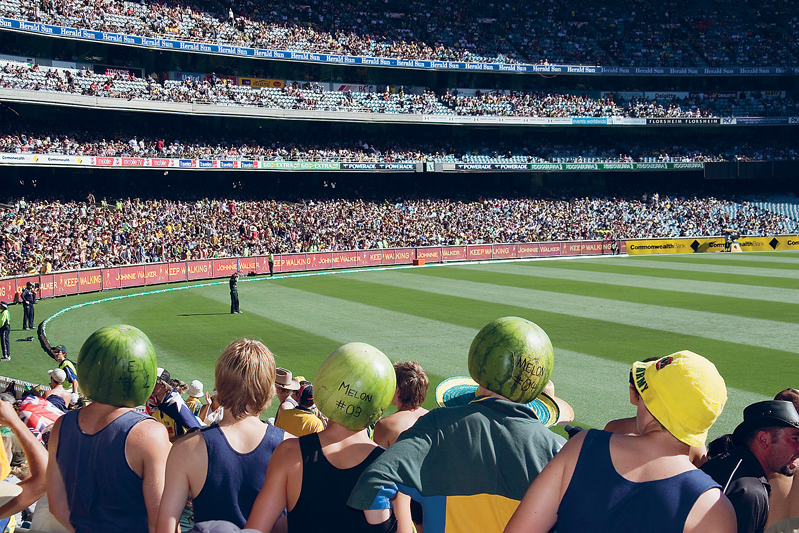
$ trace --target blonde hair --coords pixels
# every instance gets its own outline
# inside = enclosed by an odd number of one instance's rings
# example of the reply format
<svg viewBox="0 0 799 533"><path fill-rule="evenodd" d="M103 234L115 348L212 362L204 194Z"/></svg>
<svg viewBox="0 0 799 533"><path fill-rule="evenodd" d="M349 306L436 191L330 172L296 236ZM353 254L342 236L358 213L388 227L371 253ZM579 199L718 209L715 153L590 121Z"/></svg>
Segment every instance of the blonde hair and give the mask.
<svg viewBox="0 0 799 533"><path fill-rule="evenodd" d="M218 359L215 369L215 381L218 403L226 409L237 421L249 416L256 416L266 410L276 393L275 386L276 370L273 355L264 344L256 340L243 338L235 341L228 345Z"/></svg>

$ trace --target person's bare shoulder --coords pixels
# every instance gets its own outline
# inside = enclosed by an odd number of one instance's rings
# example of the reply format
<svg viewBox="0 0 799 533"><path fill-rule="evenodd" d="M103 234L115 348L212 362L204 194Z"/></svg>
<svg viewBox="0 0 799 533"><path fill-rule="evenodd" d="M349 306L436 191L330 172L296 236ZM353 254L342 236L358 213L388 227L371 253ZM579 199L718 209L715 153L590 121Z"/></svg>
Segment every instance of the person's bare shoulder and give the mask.
<svg viewBox="0 0 799 533"><path fill-rule="evenodd" d="M625 435L639 435L636 418L634 417L612 420L606 424L604 431L607 431L611 433Z"/></svg>

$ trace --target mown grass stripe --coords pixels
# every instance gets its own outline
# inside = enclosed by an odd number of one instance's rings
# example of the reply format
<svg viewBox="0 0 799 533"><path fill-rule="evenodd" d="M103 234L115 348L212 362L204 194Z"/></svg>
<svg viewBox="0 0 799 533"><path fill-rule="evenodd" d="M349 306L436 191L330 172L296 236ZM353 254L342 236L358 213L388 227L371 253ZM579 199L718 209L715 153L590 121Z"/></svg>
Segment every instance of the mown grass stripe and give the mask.
<svg viewBox="0 0 799 533"><path fill-rule="evenodd" d="M799 276L783 276L781 271L773 271L780 275L768 277L760 275L750 275L751 272L741 273L740 269L732 268L722 272L721 267L715 267L711 269L696 269L675 267L671 264L648 263L644 267L627 263L621 263L614 259L596 262L589 260L553 262L520 263L530 268L541 268L566 269L578 271L635 275L667 278L679 280L684 279L703 282L714 282L788 289L799 289Z"/></svg>
<svg viewBox="0 0 799 533"><path fill-rule="evenodd" d="M648 288L689 293L695 295L726 295L736 298L793 304L799 304L799 289L796 290L716 282L699 281L627 274L617 274L554 268L529 268L525 263L496 263L492 264L464 265L457 267L462 269L504 273L549 279L570 280L642 288Z"/></svg>
<svg viewBox="0 0 799 533"><path fill-rule="evenodd" d="M796 271L799 270L799 260L794 261L787 259L774 260L775 258L756 257L752 256L748 257L738 254L674 254L658 260L661 263L674 264L711 265L740 268L742 269L757 268L763 269L790 270ZM632 262L641 262L652 261L651 257L631 256Z"/></svg>
<svg viewBox="0 0 799 533"><path fill-rule="evenodd" d="M585 264L602 264L609 265L639 263L645 264L647 268L652 268L664 270L677 270L683 272L696 272L735 275L741 275L757 277L789 278L796 281L798 268L783 269L754 267L747 265L731 265L727 263L716 264L712 263L708 264L697 261L681 261L677 260L671 261L656 261L652 259L629 261L629 258L615 258L610 260L594 259L587 259L578 263Z"/></svg>
<svg viewBox="0 0 799 533"><path fill-rule="evenodd" d="M471 298L487 302L500 303L541 311L553 311L581 318L605 321L645 328L654 328L681 334L694 334L700 327L703 336L718 340L734 338L741 343L765 348L778 349L785 347L793 353L799 353L799 328L792 324L760 319L739 317L717 313L682 310L677 312L669 307L616 301L608 299L516 287L508 287L463 280L452 280L415 275L405 276L387 276L382 273L376 273L368 278L371 283L380 283L402 288L423 290L430 293L451 296L466 294Z"/></svg>
<svg viewBox="0 0 799 533"><path fill-rule="evenodd" d="M656 286L655 281L650 277L650 286L636 287L619 284L608 284L601 281L579 281L575 279L539 278L535 277L535 272L548 272L552 269L522 270L528 275L471 269L467 267L444 269L420 269L413 273L433 277L493 284L508 287L517 287L578 296L585 296L644 305L655 303L660 307L664 307L750 318L771 320L780 322L799 323L799 297L791 303L784 303L738 298L731 293L726 296L710 293L699 297L689 292L678 290L662 290Z"/></svg>

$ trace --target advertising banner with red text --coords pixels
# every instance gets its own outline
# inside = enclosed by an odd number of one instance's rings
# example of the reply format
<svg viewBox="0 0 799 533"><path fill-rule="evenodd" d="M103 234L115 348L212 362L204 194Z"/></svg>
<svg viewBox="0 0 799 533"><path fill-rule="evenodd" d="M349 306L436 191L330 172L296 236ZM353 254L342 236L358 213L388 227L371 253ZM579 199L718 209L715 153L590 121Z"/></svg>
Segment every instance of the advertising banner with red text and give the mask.
<svg viewBox="0 0 799 533"><path fill-rule="evenodd" d="M102 290L102 274L101 270L98 269L94 270L79 271L79 288L78 292L82 293L99 291Z"/></svg>
<svg viewBox="0 0 799 533"><path fill-rule="evenodd" d="M423 260L427 263L434 263L441 262L442 252L442 248L417 248L417 254L416 259Z"/></svg>
<svg viewBox="0 0 799 533"><path fill-rule="evenodd" d="M13 279L0 280L0 301L4 301L8 304L12 303L15 295L16 285L16 280L12 278Z"/></svg>
<svg viewBox="0 0 799 533"><path fill-rule="evenodd" d="M416 249L410 248L404 248L402 249L397 249L393 250L392 259L391 264L411 264L416 257ZM384 261L384 264L389 264L389 262Z"/></svg>
<svg viewBox="0 0 799 533"><path fill-rule="evenodd" d="M16 292L15 301L21 301L20 296L23 290L28 282L35 284L39 282L39 275L34 275L32 276L27 276L16 278L16 286L15 288Z"/></svg>
<svg viewBox="0 0 799 533"><path fill-rule="evenodd" d="M561 255L561 243L540 243L539 246L539 256L542 257L557 256Z"/></svg>
<svg viewBox="0 0 799 533"><path fill-rule="evenodd" d="M168 274L170 282L174 282L187 281L187 266L185 262L180 262L178 263L169 263L168 268Z"/></svg>
<svg viewBox="0 0 799 533"><path fill-rule="evenodd" d="M472 245L467 247L467 254L469 260L484 260L491 259L492 255L492 245Z"/></svg>
<svg viewBox="0 0 799 533"><path fill-rule="evenodd" d="M513 244L500 244L502 245L494 244L492 251L492 257L495 259L508 259L517 257L517 245Z"/></svg>
<svg viewBox="0 0 799 533"><path fill-rule="evenodd" d="M383 250L367 250L365 251L358 251L357 253L359 266L365 266L363 267L374 266L378 266L383 264L384 255Z"/></svg>
<svg viewBox="0 0 799 533"><path fill-rule="evenodd" d="M331 269L333 261L333 253L313 253L311 254L307 254L307 270L316 270Z"/></svg>
<svg viewBox="0 0 799 533"><path fill-rule="evenodd" d="M305 254L287 254L281 256L282 264L282 272L302 271L306 270L306 259Z"/></svg>
<svg viewBox="0 0 799 533"><path fill-rule="evenodd" d="M581 254L582 246L581 242L563 242L561 250L561 255L568 256L573 256Z"/></svg>
<svg viewBox="0 0 799 533"><path fill-rule="evenodd" d="M199 261L191 261L187 262L187 272L189 280L205 279L213 277L213 266L211 260L201 260Z"/></svg>
<svg viewBox="0 0 799 533"><path fill-rule="evenodd" d="M258 273L258 262L256 257L243 257L238 259L238 267L239 271L241 271L243 276L247 276L251 273Z"/></svg>
<svg viewBox="0 0 799 533"><path fill-rule="evenodd" d="M467 259L467 250L466 246L454 246L452 247L446 247L442 248L442 261L461 261Z"/></svg>
<svg viewBox="0 0 799 533"><path fill-rule="evenodd" d="M539 243L525 243L517 245L517 254L519 258L525 258L538 257L539 253Z"/></svg>
<svg viewBox="0 0 799 533"><path fill-rule="evenodd" d="M54 295L57 296L70 295L77 294L79 289L78 285L79 281L78 272L72 272L54 273Z"/></svg>
<svg viewBox="0 0 799 533"><path fill-rule="evenodd" d="M583 241L581 244L581 255L597 255L603 253L603 241Z"/></svg>
<svg viewBox="0 0 799 533"><path fill-rule="evenodd" d="M129 287L145 285L145 271L144 266L140 266L120 267L120 279L122 287Z"/></svg>
<svg viewBox="0 0 799 533"><path fill-rule="evenodd" d="M332 253L332 268L354 268L358 266L358 259L357 252L353 251L348 252L336 252Z"/></svg>
<svg viewBox="0 0 799 533"><path fill-rule="evenodd" d="M213 259L213 277L216 278L229 277L233 274L238 271L238 259L234 258L230 258L226 259Z"/></svg>
<svg viewBox="0 0 799 533"><path fill-rule="evenodd" d="M169 269L168 265L162 263L160 264L151 264L145 265L145 279L147 285L151 285L165 283L169 282Z"/></svg>
<svg viewBox="0 0 799 533"><path fill-rule="evenodd" d="M102 269L103 287L104 290L121 288L121 279L120 268L116 267L114 268L110 268Z"/></svg>
<svg viewBox="0 0 799 533"><path fill-rule="evenodd" d="M40 276L40 288L38 297L42 298L53 297L54 295L54 278L52 274ZM3 298L2 294L0 294L0 300L4 299Z"/></svg>

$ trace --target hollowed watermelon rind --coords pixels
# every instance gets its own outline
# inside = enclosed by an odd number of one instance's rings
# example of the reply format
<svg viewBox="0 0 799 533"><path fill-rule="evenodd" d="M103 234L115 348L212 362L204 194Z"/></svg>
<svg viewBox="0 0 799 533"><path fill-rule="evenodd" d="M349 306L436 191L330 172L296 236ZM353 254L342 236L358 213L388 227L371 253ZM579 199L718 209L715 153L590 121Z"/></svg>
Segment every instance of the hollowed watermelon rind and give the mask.
<svg viewBox="0 0 799 533"><path fill-rule="evenodd" d="M469 349L468 366L470 376L480 385L517 403L527 403L535 399L545 387L551 376L554 365L554 353L550 339L542 329L531 321L516 317L504 317L493 321L482 328L475 337Z"/></svg>
<svg viewBox="0 0 799 533"><path fill-rule="evenodd" d="M124 324L101 328L93 333L83 344L76 360L76 369L81 389L88 398L97 402L118 407L136 407L144 404L152 392L155 384L157 364L155 350L148 337L141 330Z"/></svg>
<svg viewBox="0 0 799 533"><path fill-rule="evenodd" d="M390 360L379 350L368 344L355 342L341 346L329 355L321 364L314 378L314 394L315 402L320 411L332 421L337 423L352 431L362 430L378 420L389 406L396 390L396 373Z"/></svg>

